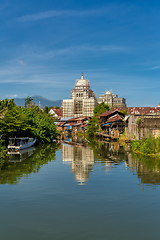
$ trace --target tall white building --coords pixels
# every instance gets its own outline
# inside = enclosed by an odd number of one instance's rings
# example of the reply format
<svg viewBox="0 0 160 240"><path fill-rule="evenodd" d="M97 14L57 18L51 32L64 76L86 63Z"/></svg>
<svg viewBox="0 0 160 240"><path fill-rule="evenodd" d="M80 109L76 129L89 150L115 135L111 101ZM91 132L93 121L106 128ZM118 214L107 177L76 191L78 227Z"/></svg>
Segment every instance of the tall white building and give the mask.
<svg viewBox="0 0 160 240"><path fill-rule="evenodd" d="M89 81L83 78L83 73L81 79L77 79L76 82L75 87L72 89L71 94L71 99L67 99L63 100L62 104L63 114L63 118L68 117L93 116L94 114L94 109L95 107L98 103L94 93L90 88Z"/></svg>
<svg viewBox="0 0 160 240"><path fill-rule="evenodd" d="M126 108L126 99L124 98L119 98L118 95L114 94L113 95L110 91L106 91L103 95L99 95L98 104L99 102L99 104L103 102L111 107L118 107L116 108L121 107Z"/></svg>

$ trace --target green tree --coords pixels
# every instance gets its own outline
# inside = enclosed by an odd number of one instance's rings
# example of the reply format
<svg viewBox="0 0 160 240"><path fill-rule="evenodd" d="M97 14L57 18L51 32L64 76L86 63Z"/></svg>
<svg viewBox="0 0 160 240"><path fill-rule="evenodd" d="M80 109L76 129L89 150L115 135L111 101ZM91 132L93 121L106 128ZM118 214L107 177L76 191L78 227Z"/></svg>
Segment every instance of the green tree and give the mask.
<svg viewBox="0 0 160 240"><path fill-rule="evenodd" d="M94 115L97 116L101 115L103 113L110 110L109 106L103 102L99 104L94 108Z"/></svg>
<svg viewBox="0 0 160 240"><path fill-rule="evenodd" d="M99 126L97 117L95 116L93 116L91 120L89 122L87 128L86 134L91 137L94 137L95 136L97 131L99 130Z"/></svg>
<svg viewBox="0 0 160 240"><path fill-rule="evenodd" d="M52 142L52 140L57 138L58 134L58 132L54 123L54 118L48 114L44 113L38 106L30 108L24 108L18 107L15 105L14 107L7 109L5 114L4 116L0 121L0 134L1 135L7 146L8 140L8 138L15 137L34 137L36 138L38 142Z"/></svg>
<svg viewBox="0 0 160 240"><path fill-rule="evenodd" d="M127 111L127 109L124 109L120 111L122 113L126 115L128 114Z"/></svg>
<svg viewBox="0 0 160 240"><path fill-rule="evenodd" d="M16 137L30 136L32 132L32 128L30 124L29 125L29 120L26 115L22 112L21 113L21 108L19 108L16 106L11 109L8 109L7 113L6 113L4 118L0 121L0 135L4 137L2 138L5 139L7 145L7 140L10 136L11 137L18 136Z"/></svg>
<svg viewBox="0 0 160 240"><path fill-rule="evenodd" d="M26 108L32 103L33 99L32 98L28 96L25 100L25 106Z"/></svg>
<svg viewBox="0 0 160 240"><path fill-rule="evenodd" d="M49 115L43 114L38 114L38 115L34 117L33 122L34 126L34 134L38 141L41 142L52 142L52 140L57 138L58 132L54 123L54 119Z"/></svg>
<svg viewBox="0 0 160 240"><path fill-rule="evenodd" d="M97 105L94 110L94 115L91 120L90 120L88 125L87 128L86 134L91 137L93 137L97 134L95 133L101 130L99 123L99 119L98 121L97 117L98 116L103 113L110 110L109 106L107 105L103 102L102 103Z"/></svg>
<svg viewBox="0 0 160 240"><path fill-rule="evenodd" d="M53 108L55 107L52 106L48 108L48 112L49 111Z"/></svg>
<svg viewBox="0 0 160 240"><path fill-rule="evenodd" d="M49 113L49 109L48 106L46 106L43 108L43 112L47 114Z"/></svg>
<svg viewBox="0 0 160 240"><path fill-rule="evenodd" d="M44 113L38 106L35 106L37 107L24 109L25 112L29 119L29 122L33 129L33 134L39 142L51 142L52 140L57 138L58 134L58 132L54 123L54 118L49 114Z"/></svg>
<svg viewBox="0 0 160 240"><path fill-rule="evenodd" d="M14 99L9 99L11 100L5 99L3 100L1 100L0 103L0 112L5 109L11 108L10 109L15 106Z"/></svg>

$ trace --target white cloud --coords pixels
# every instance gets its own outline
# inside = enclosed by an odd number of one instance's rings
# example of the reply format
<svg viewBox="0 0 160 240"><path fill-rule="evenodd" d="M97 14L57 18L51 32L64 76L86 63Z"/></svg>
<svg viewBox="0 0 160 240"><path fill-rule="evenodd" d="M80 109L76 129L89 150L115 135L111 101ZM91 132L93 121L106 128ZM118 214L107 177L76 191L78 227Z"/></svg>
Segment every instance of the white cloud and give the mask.
<svg viewBox="0 0 160 240"><path fill-rule="evenodd" d="M157 67L152 67L152 70L159 69L160 69L160 66L155 66Z"/></svg>
<svg viewBox="0 0 160 240"><path fill-rule="evenodd" d="M49 59L58 56L62 55L75 56L73 55L81 54L87 52L99 54L100 53L102 54L106 52L117 53L126 53L132 50L124 46L112 45L94 45L82 44L84 45L79 45L69 46L65 48L61 48L53 50L48 51L45 49L39 47L38 49L31 49L27 51L24 53L25 57L29 58L32 60L36 59L39 60L43 59L43 62L45 59Z"/></svg>
<svg viewBox="0 0 160 240"><path fill-rule="evenodd" d="M15 98L19 96L16 94L7 94L7 97L10 98Z"/></svg>
<svg viewBox="0 0 160 240"><path fill-rule="evenodd" d="M127 4L113 4L109 3L104 5L100 8L84 10L74 10L70 9L66 10L57 9L46 11L29 14L18 17L17 20L21 22L28 22L37 21L50 18L59 17L83 17L87 16L96 18L97 17L102 17L102 16L113 19L113 18L116 19L124 15L125 14L132 13L132 12L137 10L137 7L133 5Z"/></svg>
<svg viewBox="0 0 160 240"><path fill-rule="evenodd" d="M102 13L105 11L102 9L95 10L90 9L92 10L77 11L79 10L53 10L42 12L31 14L25 15L18 18L18 21L26 22L42 20L43 19L51 18L60 16L69 17L89 16L94 16L94 17L98 14Z"/></svg>
<svg viewBox="0 0 160 240"><path fill-rule="evenodd" d="M22 65L25 63L21 60L16 59L17 62Z"/></svg>

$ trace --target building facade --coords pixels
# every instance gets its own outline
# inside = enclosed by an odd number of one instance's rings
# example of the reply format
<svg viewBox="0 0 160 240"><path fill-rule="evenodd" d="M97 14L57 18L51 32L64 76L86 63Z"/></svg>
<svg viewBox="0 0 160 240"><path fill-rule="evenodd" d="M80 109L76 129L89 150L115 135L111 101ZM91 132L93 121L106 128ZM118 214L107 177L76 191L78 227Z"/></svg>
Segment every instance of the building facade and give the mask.
<svg viewBox="0 0 160 240"><path fill-rule="evenodd" d="M158 111L156 112L152 112L145 114L135 113L137 114L131 114L127 116L125 130L125 136L130 139L139 140L141 140L150 136L154 137L156 138L160 136L160 112Z"/></svg>
<svg viewBox="0 0 160 240"><path fill-rule="evenodd" d="M63 100L62 104L63 114L63 118L68 117L74 117L87 116L85 117L93 116L94 114L94 109L98 102L93 91L90 88L89 81L83 78L83 74L81 78L82 79L77 79L76 82L75 87L72 89L71 94L71 99L67 99Z"/></svg>
<svg viewBox="0 0 160 240"><path fill-rule="evenodd" d="M99 95L98 104L99 102L99 104L103 102L108 105L111 107L109 108L115 107L119 108L120 107L126 108L126 99L124 98L120 98L117 96L119 95L113 94L109 91L105 92L103 95Z"/></svg>

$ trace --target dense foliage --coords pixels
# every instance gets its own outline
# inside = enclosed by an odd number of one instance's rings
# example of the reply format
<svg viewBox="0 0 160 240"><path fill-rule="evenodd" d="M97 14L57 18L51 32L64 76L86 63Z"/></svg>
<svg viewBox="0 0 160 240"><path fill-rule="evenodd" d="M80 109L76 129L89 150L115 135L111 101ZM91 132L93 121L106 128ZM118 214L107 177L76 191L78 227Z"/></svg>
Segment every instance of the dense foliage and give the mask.
<svg viewBox="0 0 160 240"><path fill-rule="evenodd" d="M55 126L53 117L48 114L45 113L41 111L40 112L38 107L38 113L37 115L37 110L34 108L33 110L32 108L27 111L27 115L29 116L30 123L33 128L33 135L36 137L39 142L51 142L52 140L57 138L58 133Z"/></svg>
<svg viewBox="0 0 160 240"><path fill-rule="evenodd" d="M3 164L4 164L5 160L5 159L7 155L5 144L5 141L1 139L0 140L0 169Z"/></svg>
<svg viewBox="0 0 160 240"><path fill-rule="evenodd" d="M10 137L33 137L37 139L38 141L43 143L46 142L51 142L52 140L57 138L58 133L55 126L53 117L46 113L41 110L38 106L34 107L28 108L17 107L12 100L11 104L10 104L6 107L7 104L3 104L3 108L0 110L7 109L5 110L5 114L3 117L0 121L0 134L1 138L5 140L5 141L7 145L7 139ZM6 103L5 99L3 103Z"/></svg>
<svg viewBox="0 0 160 240"><path fill-rule="evenodd" d="M43 112L47 114L49 113L49 109L48 106L46 106L43 108Z"/></svg>
<svg viewBox="0 0 160 240"><path fill-rule="evenodd" d="M95 136L97 131L98 131L99 127L98 120L96 116L93 116L91 120L89 122L87 128L86 134L91 137L94 137Z"/></svg>
<svg viewBox="0 0 160 240"><path fill-rule="evenodd" d="M86 134L90 137L91 137L95 136L97 132L101 130L99 123L99 119L96 117L98 116L105 112L110 110L109 106L107 105L103 102L102 103L97 105L94 109L94 115L90 121L89 122L87 128Z"/></svg>
<svg viewBox="0 0 160 240"><path fill-rule="evenodd" d="M98 116L105 112L110 110L109 106L103 102L99 104L94 108L94 116Z"/></svg>
<svg viewBox="0 0 160 240"><path fill-rule="evenodd" d="M155 139L155 138L150 136L149 138L144 139L141 141L132 141L132 150L138 152L140 152L144 154L155 154L160 153L160 137L159 137Z"/></svg>

